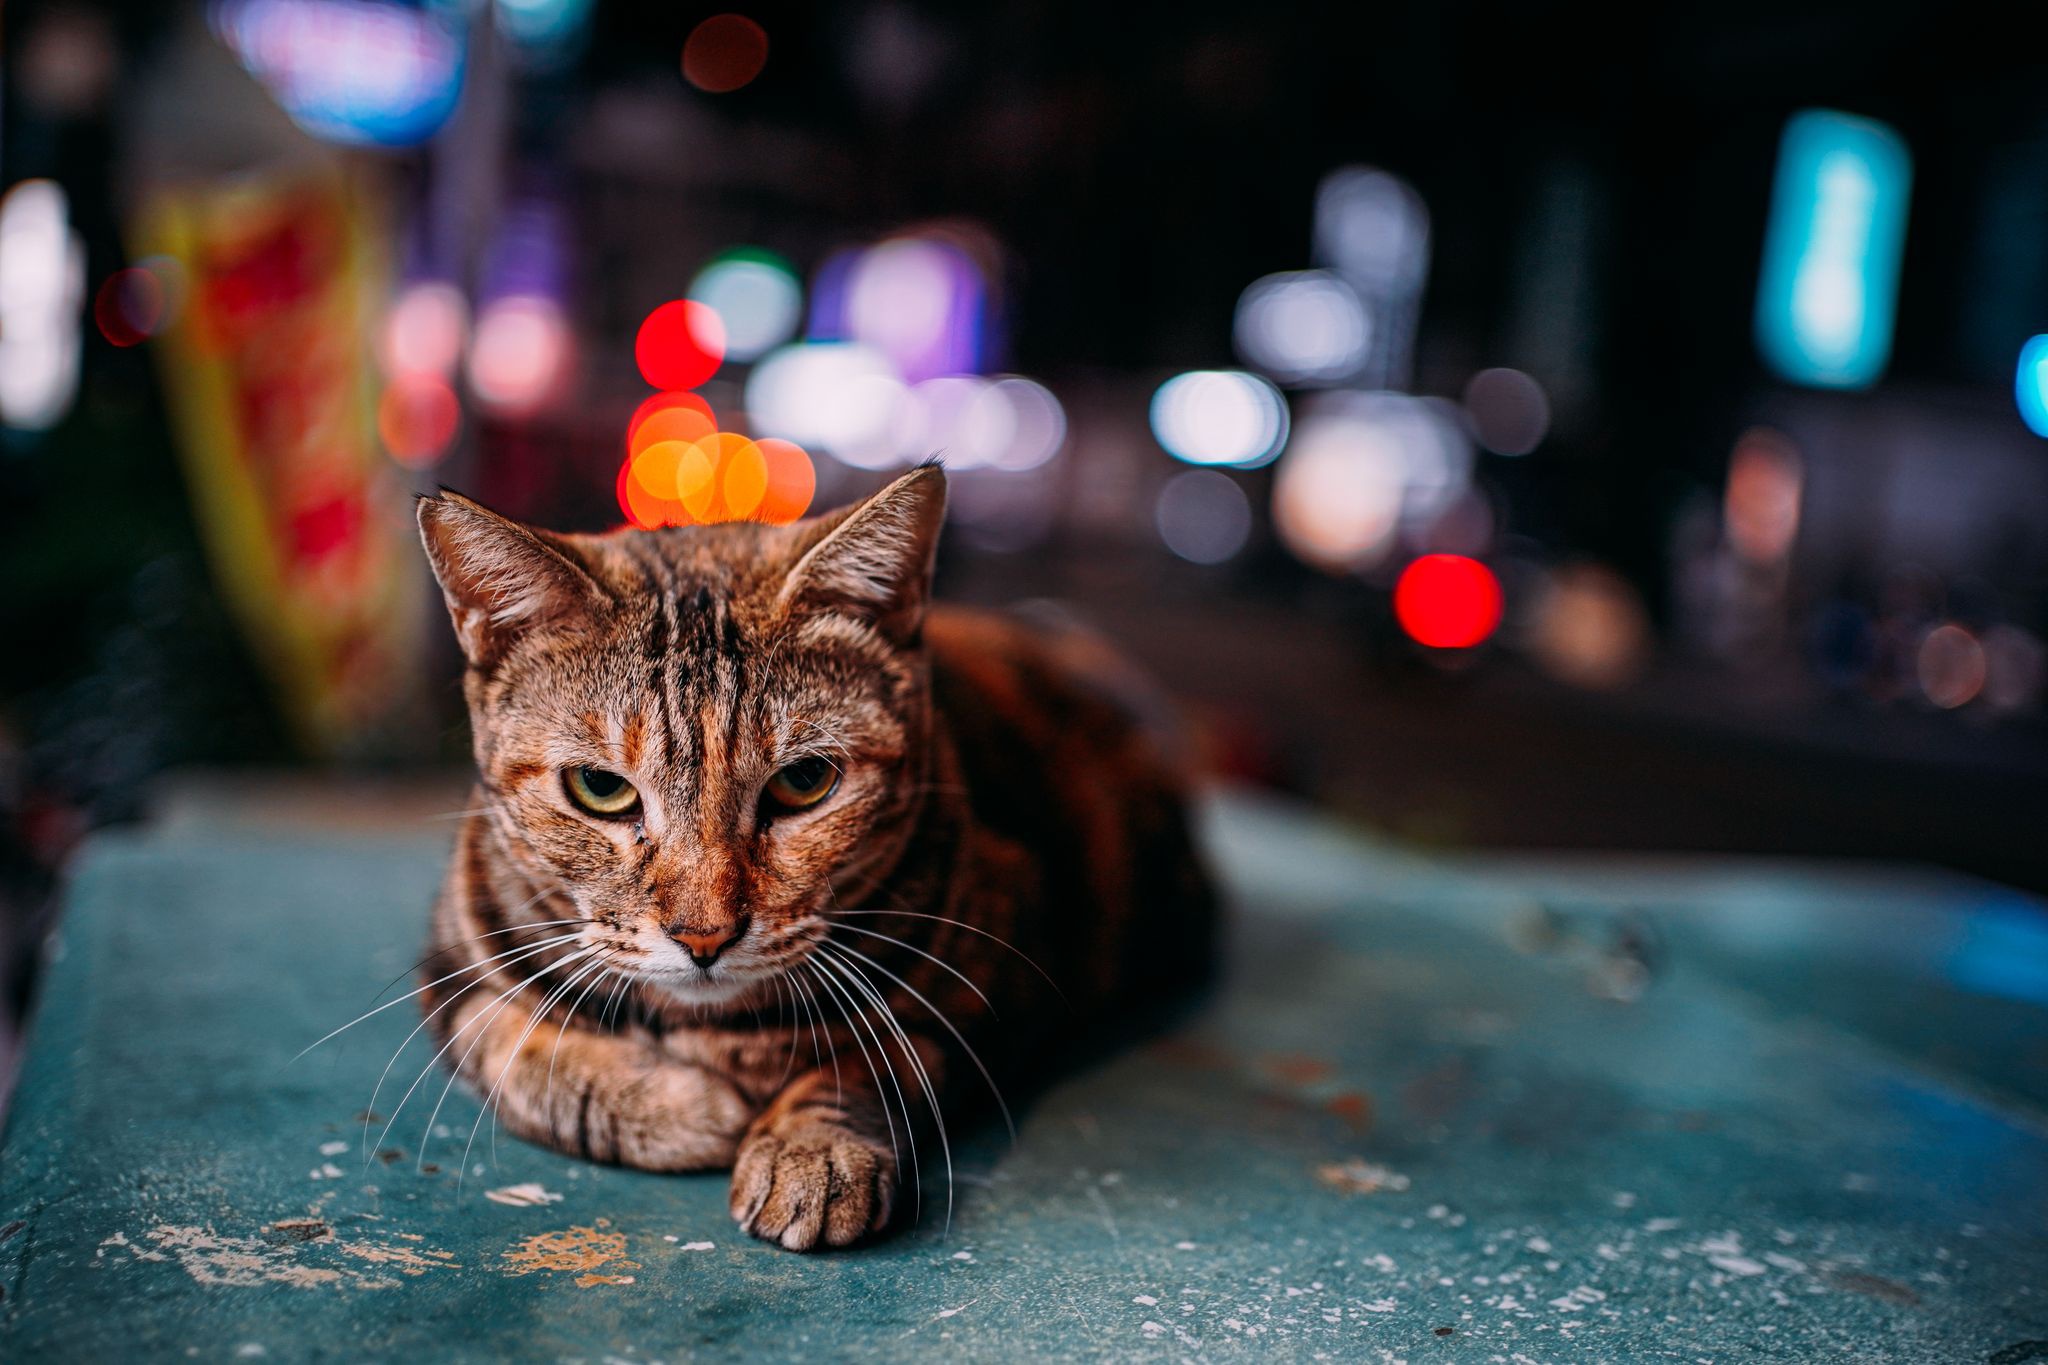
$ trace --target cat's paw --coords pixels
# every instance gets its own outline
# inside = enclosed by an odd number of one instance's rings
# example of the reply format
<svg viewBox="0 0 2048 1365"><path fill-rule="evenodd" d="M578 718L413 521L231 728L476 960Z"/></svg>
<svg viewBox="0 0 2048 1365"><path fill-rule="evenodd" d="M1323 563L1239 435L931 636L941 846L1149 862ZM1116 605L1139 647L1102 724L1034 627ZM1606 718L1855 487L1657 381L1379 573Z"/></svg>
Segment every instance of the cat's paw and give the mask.
<svg viewBox="0 0 2048 1365"><path fill-rule="evenodd" d="M733 1173L729 1208L741 1227L753 1235L795 1251L846 1246L887 1226L897 1186L893 1152L837 1125L811 1122L786 1133L756 1132L743 1143Z"/></svg>
<svg viewBox="0 0 2048 1365"><path fill-rule="evenodd" d="M664 1065L651 1067L604 1087L595 1104L581 1106L578 1116L581 1146L586 1154L645 1170L669 1172L723 1168L732 1162L739 1140L752 1115L748 1102L729 1081L698 1068Z"/></svg>

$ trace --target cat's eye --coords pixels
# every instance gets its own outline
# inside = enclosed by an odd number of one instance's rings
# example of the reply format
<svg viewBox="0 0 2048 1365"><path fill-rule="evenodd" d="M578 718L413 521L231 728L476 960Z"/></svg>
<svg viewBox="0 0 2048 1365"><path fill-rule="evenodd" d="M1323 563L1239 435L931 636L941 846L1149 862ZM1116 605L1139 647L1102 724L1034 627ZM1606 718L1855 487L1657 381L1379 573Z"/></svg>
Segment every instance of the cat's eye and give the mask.
<svg viewBox="0 0 2048 1365"><path fill-rule="evenodd" d="M771 805L787 811L804 809L819 804L836 789L840 775L839 770L827 759L815 755L797 761L779 770L766 785L765 794Z"/></svg>
<svg viewBox="0 0 2048 1365"><path fill-rule="evenodd" d="M586 811L599 816L618 817L633 812L639 806L639 793L632 783L621 775L593 767L581 766L564 770L564 785L572 800Z"/></svg>

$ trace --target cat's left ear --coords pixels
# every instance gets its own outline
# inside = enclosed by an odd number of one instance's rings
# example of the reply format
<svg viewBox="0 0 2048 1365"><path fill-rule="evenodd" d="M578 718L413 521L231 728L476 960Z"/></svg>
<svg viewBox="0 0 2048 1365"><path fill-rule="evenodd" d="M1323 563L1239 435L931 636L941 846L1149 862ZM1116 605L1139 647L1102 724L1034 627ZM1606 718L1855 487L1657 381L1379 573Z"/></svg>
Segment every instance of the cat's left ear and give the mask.
<svg viewBox="0 0 2048 1365"><path fill-rule="evenodd" d="M826 610L870 621L887 637L901 646L916 639L929 598L934 559L946 507L946 477L939 465L929 463L909 472L866 500L820 523L824 533L803 554L786 579L777 599L784 611Z"/></svg>
<svg viewBox="0 0 2048 1365"><path fill-rule="evenodd" d="M481 668L498 658L519 634L601 604L605 595L560 539L499 515L469 499L443 489L439 495L420 497L417 507L419 529L433 572L441 587L464 655Z"/></svg>

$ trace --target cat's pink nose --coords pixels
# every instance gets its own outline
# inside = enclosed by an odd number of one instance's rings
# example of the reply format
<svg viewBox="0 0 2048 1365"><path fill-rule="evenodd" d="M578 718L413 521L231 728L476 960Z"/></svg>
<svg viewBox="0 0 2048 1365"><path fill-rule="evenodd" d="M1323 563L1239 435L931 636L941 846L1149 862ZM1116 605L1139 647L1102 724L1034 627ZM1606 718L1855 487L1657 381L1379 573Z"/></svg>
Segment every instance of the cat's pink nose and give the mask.
<svg viewBox="0 0 2048 1365"><path fill-rule="evenodd" d="M701 968L709 968L726 947L739 936L744 924L735 924L724 928L705 933L676 932L671 936L683 947L697 966Z"/></svg>

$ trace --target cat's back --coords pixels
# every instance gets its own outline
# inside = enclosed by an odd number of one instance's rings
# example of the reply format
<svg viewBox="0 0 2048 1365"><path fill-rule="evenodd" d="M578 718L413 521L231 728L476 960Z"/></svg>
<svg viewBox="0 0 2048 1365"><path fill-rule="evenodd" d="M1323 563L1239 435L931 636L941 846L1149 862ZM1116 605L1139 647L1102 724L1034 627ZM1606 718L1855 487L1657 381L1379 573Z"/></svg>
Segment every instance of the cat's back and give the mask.
<svg viewBox="0 0 2048 1365"><path fill-rule="evenodd" d="M1189 829L1186 774L1174 709L1163 693L1101 637L1071 622L939 606L926 622L935 700L960 758L968 802L978 827L1018 844L1033 861L1037 904L1025 909L1037 934L1067 950L1086 944L1075 971L1105 994L1181 987L1207 970L1216 906Z"/></svg>

